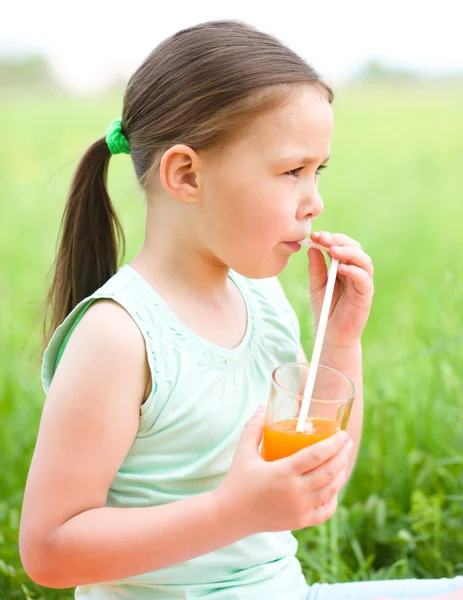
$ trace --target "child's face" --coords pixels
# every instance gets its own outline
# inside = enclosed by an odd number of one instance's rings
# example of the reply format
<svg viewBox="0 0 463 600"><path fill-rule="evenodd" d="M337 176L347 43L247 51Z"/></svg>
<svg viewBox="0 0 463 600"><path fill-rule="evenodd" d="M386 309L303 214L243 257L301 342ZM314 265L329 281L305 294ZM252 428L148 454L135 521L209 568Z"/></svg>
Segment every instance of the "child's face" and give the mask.
<svg viewBox="0 0 463 600"><path fill-rule="evenodd" d="M283 270L294 250L284 242L296 242L307 236L310 226L310 219L320 214L323 208L323 203L318 191L318 179L317 170L329 156L334 123L331 106L315 85L302 86L297 98L286 106L264 116L251 125L245 138L228 146L220 156L207 163L203 173L200 212L204 238L214 257L229 267L248 277L258 278L276 275ZM307 155L314 160L305 166L301 159ZM301 167L299 172L286 174Z"/></svg>

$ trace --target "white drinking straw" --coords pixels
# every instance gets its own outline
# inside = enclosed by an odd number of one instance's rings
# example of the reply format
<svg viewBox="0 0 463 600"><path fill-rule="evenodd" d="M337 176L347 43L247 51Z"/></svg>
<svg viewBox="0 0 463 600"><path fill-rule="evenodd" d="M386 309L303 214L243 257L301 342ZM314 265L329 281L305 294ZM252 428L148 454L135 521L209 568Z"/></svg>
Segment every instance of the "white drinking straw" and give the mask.
<svg viewBox="0 0 463 600"><path fill-rule="evenodd" d="M302 404L299 415L296 431L303 433L309 410L310 404L313 391L323 343L334 289L339 261L337 259L331 258L327 284L322 306L319 323L317 331L307 380L304 391ZM308 245L312 247L317 247L320 249L327 250L327 248L315 244L309 240L304 240L307 244L303 243L302 245Z"/></svg>
<svg viewBox="0 0 463 600"><path fill-rule="evenodd" d="M303 241L298 242L301 246L305 246L311 248L316 248L323 251L327 251L328 249L327 247L323 246L312 241L308 239L301 240Z"/></svg>

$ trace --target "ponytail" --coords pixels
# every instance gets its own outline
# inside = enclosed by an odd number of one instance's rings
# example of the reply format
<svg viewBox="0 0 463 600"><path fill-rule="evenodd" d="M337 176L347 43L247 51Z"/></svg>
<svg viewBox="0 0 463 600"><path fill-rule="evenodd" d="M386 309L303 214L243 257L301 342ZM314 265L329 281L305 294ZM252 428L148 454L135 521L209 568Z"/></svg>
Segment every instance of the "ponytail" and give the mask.
<svg viewBox="0 0 463 600"><path fill-rule="evenodd" d="M111 154L104 136L89 147L79 162L73 178L61 223L59 247L52 267L53 279L46 298L43 338L46 347L54 331L77 304L100 287L112 276L116 273L118 266L118 242L122 243L122 258L125 252L125 239L121 224L115 212L107 190L107 176L109 161Z"/></svg>

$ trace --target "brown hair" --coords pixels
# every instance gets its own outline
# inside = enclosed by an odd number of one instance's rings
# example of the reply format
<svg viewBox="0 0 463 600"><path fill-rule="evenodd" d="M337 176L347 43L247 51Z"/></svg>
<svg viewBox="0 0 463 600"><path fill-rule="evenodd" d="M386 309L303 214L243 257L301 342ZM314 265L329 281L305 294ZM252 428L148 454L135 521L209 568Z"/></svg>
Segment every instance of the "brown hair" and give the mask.
<svg viewBox="0 0 463 600"><path fill-rule="evenodd" d="M125 93L122 115L122 130L129 141L134 169L140 185L146 189L149 174L158 168L163 153L174 144L183 143L198 151L202 149L220 149L241 133L244 125L261 115L288 102L302 84L316 84L331 104L334 92L305 61L276 38L238 20L219 20L199 24L177 32L157 46L130 78ZM101 137L87 149L76 168L62 219L60 242L53 266L54 277L46 299L44 341L45 346L55 329L78 303L99 288L118 270L118 241L122 241L122 257L125 251L124 234L107 192L107 174L110 155L105 139ZM46 318L51 314L49 325Z"/></svg>

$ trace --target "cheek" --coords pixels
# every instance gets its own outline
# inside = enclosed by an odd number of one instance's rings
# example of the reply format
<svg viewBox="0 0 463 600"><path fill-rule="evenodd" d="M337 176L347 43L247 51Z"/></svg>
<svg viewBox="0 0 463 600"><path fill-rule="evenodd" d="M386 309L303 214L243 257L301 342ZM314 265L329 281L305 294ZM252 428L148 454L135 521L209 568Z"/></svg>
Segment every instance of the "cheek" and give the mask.
<svg viewBox="0 0 463 600"><path fill-rule="evenodd" d="M252 189L236 196L234 200L235 217L240 223L242 230L249 234L257 236L262 240L279 238L281 234L287 232L295 218L285 201L284 197L273 189Z"/></svg>
<svg viewBox="0 0 463 600"><path fill-rule="evenodd" d="M287 227L286 223L287 219L286 215L274 204L270 201L258 205L256 204L243 215L243 228L247 233L251 233L262 241L267 240L278 240Z"/></svg>
<svg viewBox="0 0 463 600"><path fill-rule="evenodd" d="M263 245L273 245L279 241L294 228L295 215L288 206L287 199L284 193L274 185L269 185L257 187L255 181L226 180L225 178L217 178L214 187L210 192L206 208L208 225L214 229L224 242L239 242L246 251L252 252Z"/></svg>

